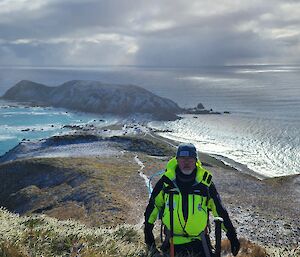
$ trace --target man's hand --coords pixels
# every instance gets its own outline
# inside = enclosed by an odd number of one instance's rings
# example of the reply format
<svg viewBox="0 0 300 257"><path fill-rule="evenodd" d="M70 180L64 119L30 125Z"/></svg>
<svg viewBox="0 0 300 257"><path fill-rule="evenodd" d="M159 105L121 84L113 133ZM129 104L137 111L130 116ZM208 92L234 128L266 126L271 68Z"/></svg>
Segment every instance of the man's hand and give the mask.
<svg viewBox="0 0 300 257"><path fill-rule="evenodd" d="M144 225L144 230L145 242L148 248L151 248L156 247L155 245L155 241L154 236L152 230L153 232L153 229L154 225L147 222L145 222Z"/></svg>
<svg viewBox="0 0 300 257"><path fill-rule="evenodd" d="M158 257L162 256L161 254L156 247L155 241L153 233L153 229L154 225L146 222L144 224L144 230L145 242L147 246L148 256L154 257Z"/></svg>
<svg viewBox="0 0 300 257"><path fill-rule="evenodd" d="M236 256L238 253L240 249L240 243L237 237L236 233L233 233L231 234L228 233L226 234L228 239L229 239L231 246L231 251L234 256Z"/></svg>
<svg viewBox="0 0 300 257"><path fill-rule="evenodd" d="M150 248L147 244L148 255L147 256L155 257L159 257L163 256L161 254L155 246L155 245L151 247Z"/></svg>
<svg viewBox="0 0 300 257"><path fill-rule="evenodd" d="M236 237L229 239L231 244L231 251L234 256L236 256L238 253L240 249L240 243L237 237Z"/></svg>

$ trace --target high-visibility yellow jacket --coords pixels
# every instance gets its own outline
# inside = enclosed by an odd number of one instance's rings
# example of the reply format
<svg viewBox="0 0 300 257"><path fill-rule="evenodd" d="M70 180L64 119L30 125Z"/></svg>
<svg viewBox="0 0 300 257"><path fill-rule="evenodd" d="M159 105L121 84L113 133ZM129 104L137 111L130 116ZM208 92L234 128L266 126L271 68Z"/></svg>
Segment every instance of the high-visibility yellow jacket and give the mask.
<svg viewBox="0 0 300 257"><path fill-rule="evenodd" d="M169 202L170 194L173 193L173 220L174 236L173 240L174 244L185 244L197 239L201 240L200 234L205 231L208 223L208 212L210 209L215 217L221 217L224 219L223 228L226 232L235 233L235 230L229 218L227 211L222 205L220 198L212 181L212 174L201 166L200 160L196 162L195 177L194 184L189 188L187 196L183 197L183 195L176 183L176 168L178 173L178 167L176 158L172 158L168 163L165 172L162 176L154 188L145 213L145 222L153 224L157 218L159 213L162 213L162 221L169 231L170 229L170 215ZM184 212L188 214L184 218ZM189 208L186 210L183 208Z"/></svg>

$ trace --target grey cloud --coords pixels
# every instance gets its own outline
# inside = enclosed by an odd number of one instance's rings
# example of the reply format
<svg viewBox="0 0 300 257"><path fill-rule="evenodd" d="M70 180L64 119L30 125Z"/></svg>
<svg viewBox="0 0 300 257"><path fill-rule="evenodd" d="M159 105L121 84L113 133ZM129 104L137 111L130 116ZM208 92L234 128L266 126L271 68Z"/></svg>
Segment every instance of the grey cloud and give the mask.
<svg viewBox="0 0 300 257"><path fill-rule="evenodd" d="M244 62L275 61L282 57L288 63L287 54L291 48L295 51L295 56L300 56L299 35L291 33L300 27L300 20L296 14L291 18L285 16L291 7L298 5L297 1L285 1L276 0L263 2L254 0L250 2L239 1L231 2L226 5L221 1L198 1L168 0L163 1L153 0L138 1L132 0L69 0L63 1L55 0L45 1L41 8L14 11L0 15L0 64L10 62L28 63L34 65L72 65L123 64L181 66L189 65L193 66ZM107 40L92 40L97 34L104 35L116 35L115 39ZM292 31L278 37L274 36L275 30ZM287 2L291 4L284 11L279 7ZM195 10L194 4L200 4L199 15ZM298 61L294 56L292 62ZM23 42L19 39L30 39Z"/></svg>
<svg viewBox="0 0 300 257"><path fill-rule="evenodd" d="M1 25L1 17L0 20L0 25L1 37L6 37L9 39L13 39L25 37L30 38L34 37L43 38L66 35L71 34L75 31L88 29L101 28L106 31L115 27L120 27L126 25L127 20L134 6L134 1L122 1L112 0L110 1L56 1L50 2L41 10L34 10L23 13L20 11L17 13L7 14L7 16L11 15L11 19L10 22L3 22Z"/></svg>
<svg viewBox="0 0 300 257"><path fill-rule="evenodd" d="M62 61L62 56L64 56L65 48L67 46L57 45L53 46L52 44L50 47L47 44L43 45L39 45L22 44L18 45L4 45L0 46L0 55L5 58L1 59L1 65L32 65L36 64L43 65L57 65L57 60ZM17 59L18 63L14 63ZM9 49L9 54L8 52L6 49Z"/></svg>
<svg viewBox="0 0 300 257"><path fill-rule="evenodd" d="M21 60L23 61L17 64L24 65L40 65L44 66L67 65L89 66L90 65L103 65L107 64L114 65L119 65L128 64L131 58L131 54L125 51L129 47L126 45L117 45L109 41L99 43L91 42L70 43L66 41L67 42L50 43L42 42L31 44L24 43L16 44L4 44L0 45L0 54L2 57L0 60L0 65L14 65L16 60Z"/></svg>
<svg viewBox="0 0 300 257"><path fill-rule="evenodd" d="M154 38L140 42L140 51L138 52L136 62L143 65L182 66L216 65L230 64L234 62L241 62L247 60L253 60L274 54L274 50L269 41L264 41L251 32L237 33L231 30L220 30L212 32L208 30L199 30L194 36L183 34L180 38L176 37L169 39L160 39Z"/></svg>

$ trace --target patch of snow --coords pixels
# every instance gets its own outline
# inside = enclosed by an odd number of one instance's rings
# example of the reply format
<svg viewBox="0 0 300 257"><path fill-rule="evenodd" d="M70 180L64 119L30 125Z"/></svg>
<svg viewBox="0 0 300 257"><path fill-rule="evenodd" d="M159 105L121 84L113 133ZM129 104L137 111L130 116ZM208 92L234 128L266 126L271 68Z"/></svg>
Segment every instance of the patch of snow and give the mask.
<svg viewBox="0 0 300 257"><path fill-rule="evenodd" d="M138 158L138 155L136 155L134 159L136 162L140 167L139 171L139 175L144 179L146 186L148 189L149 195L149 199L150 197L150 195L153 190L153 188L148 177L143 173L143 168L144 170L145 166L142 161Z"/></svg>
<svg viewBox="0 0 300 257"><path fill-rule="evenodd" d="M103 157L116 156L123 154L121 152L110 146L108 142L102 141L83 143L79 143L54 146L43 146L44 140L37 142L23 142L17 147L11 151L6 155L1 158L3 158L2 162L12 161L17 159L40 158L66 157L80 157L99 156Z"/></svg>

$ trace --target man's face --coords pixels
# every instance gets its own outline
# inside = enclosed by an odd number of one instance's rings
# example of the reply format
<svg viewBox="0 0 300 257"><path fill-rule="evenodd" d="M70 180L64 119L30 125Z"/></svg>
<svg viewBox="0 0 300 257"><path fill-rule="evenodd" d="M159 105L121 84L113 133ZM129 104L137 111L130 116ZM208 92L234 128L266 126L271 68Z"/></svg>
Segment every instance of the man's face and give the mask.
<svg viewBox="0 0 300 257"><path fill-rule="evenodd" d="M188 175L192 173L196 166L196 159L192 157L178 157L177 159L178 165L183 174Z"/></svg>

